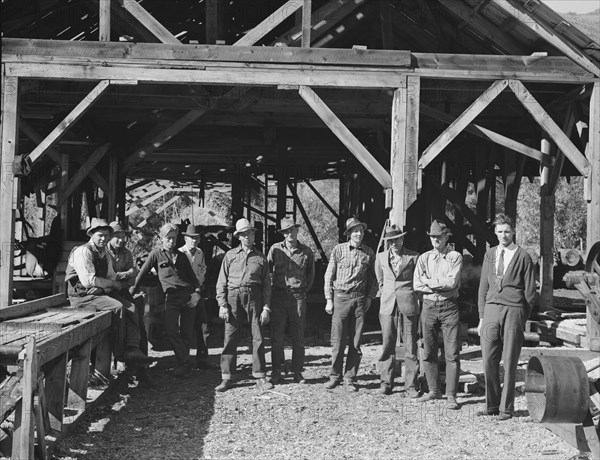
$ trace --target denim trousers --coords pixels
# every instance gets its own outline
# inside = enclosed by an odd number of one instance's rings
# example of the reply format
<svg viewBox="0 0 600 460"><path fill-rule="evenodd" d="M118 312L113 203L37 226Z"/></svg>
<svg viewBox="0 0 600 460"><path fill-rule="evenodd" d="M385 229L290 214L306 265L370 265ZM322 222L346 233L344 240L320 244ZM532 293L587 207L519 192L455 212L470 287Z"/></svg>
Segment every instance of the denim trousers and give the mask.
<svg viewBox="0 0 600 460"><path fill-rule="evenodd" d="M445 353L446 369L446 395L456 397L460 368L459 315L458 305L455 299L448 299L441 301L434 301L424 300L421 318L424 349L424 368L430 393L440 394L440 386L438 364L438 356L439 350L438 337L441 328Z"/></svg>
<svg viewBox="0 0 600 460"><path fill-rule="evenodd" d="M197 305L199 300L199 295L187 289L175 289L166 293L165 300L164 323L165 332L170 341L179 365L184 364L189 358L194 336L194 325Z"/></svg>
<svg viewBox="0 0 600 460"><path fill-rule="evenodd" d="M272 372L274 375L281 372L281 368L285 361L284 346L284 336L287 329L287 334L292 344L292 365L291 369L293 373L298 373L302 372L305 354L304 339L304 324L307 304L306 299L306 294L303 292L292 292L284 290L273 290L271 304L272 313L271 326L272 356Z"/></svg>
<svg viewBox="0 0 600 460"><path fill-rule="evenodd" d="M334 305L332 320L331 338L332 352L332 365L330 374L330 378L340 380L342 377L344 353L347 345L348 347L345 370L343 377L345 381L355 381L362 356L361 347L364 322L366 311L366 297L363 295L351 295L335 293L333 301Z"/></svg>

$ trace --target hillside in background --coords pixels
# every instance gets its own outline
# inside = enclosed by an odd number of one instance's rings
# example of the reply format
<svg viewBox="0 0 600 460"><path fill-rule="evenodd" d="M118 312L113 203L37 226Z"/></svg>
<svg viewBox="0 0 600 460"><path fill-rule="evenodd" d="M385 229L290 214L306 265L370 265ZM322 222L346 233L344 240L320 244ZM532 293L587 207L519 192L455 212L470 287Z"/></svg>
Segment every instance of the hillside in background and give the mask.
<svg viewBox="0 0 600 460"><path fill-rule="evenodd" d="M563 14L561 15L574 26L579 28L584 33L594 40L596 43L600 44L600 9L599 9L587 14L577 14L576 12Z"/></svg>

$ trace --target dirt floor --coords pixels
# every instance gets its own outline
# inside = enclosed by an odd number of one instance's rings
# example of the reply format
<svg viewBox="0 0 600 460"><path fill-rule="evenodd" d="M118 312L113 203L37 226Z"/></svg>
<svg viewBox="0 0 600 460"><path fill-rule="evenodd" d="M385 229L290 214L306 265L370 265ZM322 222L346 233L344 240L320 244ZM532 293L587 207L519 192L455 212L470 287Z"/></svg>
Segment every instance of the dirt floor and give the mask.
<svg viewBox="0 0 600 460"><path fill-rule="evenodd" d="M381 337L376 331L367 332L358 384L358 393L347 393L343 386L327 391L323 384L327 379L331 351L327 345L328 335L326 329L309 333L305 371L308 385L297 385L288 375L287 382L270 391L258 391L250 375L251 354L248 345L240 347L239 380L234 388L225 393L215 393L214 388L220 381L220 371L195 370L188 378L178 379L168 372L176 363L171 353L154 353L160 360L150 371L158 386L155 390L128 384L122 376L109 388L56 446L54 454L59 459L264 459L338 459L342 458L395 459L401 458L420 459L566 459L577 455L578 451L543 427L531 421L523 394L518 393L515 418L501 423L492 417L477 417L475 412L484 409L484 393L459 394L460 411L446 411L443 401L419 403L406 397L403 385L398 383L391 396L378 394L379 381L375 369ZM463 363L463 370L481 375L481 360ZM220 349L212 348L210 360L217 365ZM522 379L526 362L519 367Z"/></svg>

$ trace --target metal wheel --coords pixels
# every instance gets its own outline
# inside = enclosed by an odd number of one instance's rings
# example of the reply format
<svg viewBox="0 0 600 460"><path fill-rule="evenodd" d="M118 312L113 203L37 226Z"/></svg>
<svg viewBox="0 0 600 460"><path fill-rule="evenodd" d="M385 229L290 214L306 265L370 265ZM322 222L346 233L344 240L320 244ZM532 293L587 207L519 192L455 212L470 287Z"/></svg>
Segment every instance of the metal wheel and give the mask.
<svg viewBox="0 0 600 460"><path fill-rule="evenodd" d="M595 243L592 247L589 252L586 260L585 269L588 273L593 274L600 276L600 241Z"/></svg>

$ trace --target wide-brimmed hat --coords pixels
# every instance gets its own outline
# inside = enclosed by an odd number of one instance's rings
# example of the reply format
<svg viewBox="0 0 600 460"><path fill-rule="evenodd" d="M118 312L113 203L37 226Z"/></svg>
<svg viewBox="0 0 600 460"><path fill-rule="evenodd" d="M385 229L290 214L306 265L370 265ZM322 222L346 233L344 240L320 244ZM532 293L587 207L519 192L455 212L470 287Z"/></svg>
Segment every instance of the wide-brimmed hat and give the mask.
<svg viewBox="0 0 600 460"><path fill-rule="evenodd" d="M182 232L182 235L185 236L191 237L193 238L200 237L202 233L202 229L201 226L196 226L191 224L187 226L186 231Z"/></svg>
<svg viewBox="0 0 600 460"><path fill-rule="evenodd" d="M390 240L402 237L402 236L406 235L407 232L402 232L402 231L396 224L392 224L392 225L387 227L382 237L383 240Z"/></svg>
<svg viewBox="0 0 600 460"><path fill-rule="evenodd" d="M279 232L283 232L289 230L293 228L299 228L300 224L295 223L294 219L289 218L285 218L281 220Z"/></svg>
<svg viewBox="0 0 600 460"><path fill-rule="evenodd" d="M125 228L117 221L114 221L109 224L112 229L113 233L121 233L130 234L131 232Z"/></svg>
<svg viewBox="0 0 600 460"><path fill-rule="evenodd" d="M257 229L252 226L249 221L245 218L240 218L236 223L236 231L232 234L236 237L241 233L245 232L249 230L256 231Z"/></svg>
<svg viewBox="0 0 600 460"><path fill-rule="evenodd" d="M355 227L360 226L364 229L363 230L367 228L367 224L360 222L357 218L353 217L350 217L346 222L346 228L344 232L344 236L349 234L351 229Z"/></svg>
<svg viewBox="0 0 600 460"><path fill-rule="evenodd" d="M446 234L450 236L452 235L452 234L450 230L446 225L444 222L438 220L434 220L431 225L430 230L427 234L430 236L440 236Z"/></svg>
<svg viewBox="0 0 600 460"><path fill-rule="evenodd" d="M92 217L90 225L86 231L86 235L90 236L97 231L103 229L105 229L109 231L109 235L113 233L113 229L105 219L99 219L101 218Z"/></svg>

